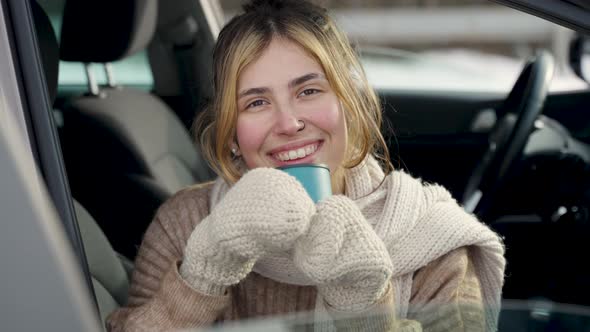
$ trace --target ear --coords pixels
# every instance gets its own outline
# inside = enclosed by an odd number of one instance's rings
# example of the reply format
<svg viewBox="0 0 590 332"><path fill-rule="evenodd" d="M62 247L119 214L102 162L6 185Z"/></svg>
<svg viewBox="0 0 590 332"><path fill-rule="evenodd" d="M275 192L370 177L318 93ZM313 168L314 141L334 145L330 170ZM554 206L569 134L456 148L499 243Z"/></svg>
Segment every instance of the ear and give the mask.
<svg viewBox="0 0 590 332"><path fill-rule="evenodd" d="M230 147L232 155L236 157L242 156L238 145L235 141L231 143L230 142Z"/></svg>

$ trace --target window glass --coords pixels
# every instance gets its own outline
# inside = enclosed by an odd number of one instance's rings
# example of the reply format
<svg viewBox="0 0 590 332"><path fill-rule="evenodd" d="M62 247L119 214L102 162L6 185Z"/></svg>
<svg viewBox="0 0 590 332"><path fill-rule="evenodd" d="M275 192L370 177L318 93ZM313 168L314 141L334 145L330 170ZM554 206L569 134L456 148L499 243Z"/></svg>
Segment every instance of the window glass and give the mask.
<svg viewBox="0 0 590 332"><path fill-rule="evenodd" d="M329 8L332 14L361 53L361 59L370 82L378 89L410 90L415 91L508 92L519 74L525 60L541 48L549 50L555 56L557 67L551 91L566 91L586 89L588 85L577 77L569 67L567 58L569 43L573 35L573 31L534 16L485 0L325 0L320 3ZM243 0L220 0L227 19L239 12Z"/></svg>
<svg viewBox="0 0 590 332"><path fill-rule="evenodd" d="M127 58L111 63L113 75L117 85L132 86L149 90L153 87L153 78L146 52L142 51ZM81 63L60 61L59 80L59 84L60 88L77 88L87 85L87 78L83 64ZM62 16L65 0L40 0L39 2L50 18L53 27L59 40L59 35L61 30ZM98 84L107 84L106 73L102 64L92 64L91 69L96 79Z"/></svg>

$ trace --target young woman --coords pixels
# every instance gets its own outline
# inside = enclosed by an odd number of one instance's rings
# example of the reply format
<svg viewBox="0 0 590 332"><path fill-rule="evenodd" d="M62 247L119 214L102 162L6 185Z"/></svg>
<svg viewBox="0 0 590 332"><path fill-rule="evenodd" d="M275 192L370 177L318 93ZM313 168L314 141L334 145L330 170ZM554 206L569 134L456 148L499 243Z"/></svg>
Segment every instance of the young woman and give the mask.
<svg viewBox="0 0 590 332"><path fill-rule="evenodd" d="M221 32L214 53L214 78L215 96L199 122L203 150L220 177L215 182L184 189L162 205L149 228L137 256L128 305L114 312L106 322L110 331L169 330L208 326L216 322L306 311L314 313L316 330L425 331L489 331L496 330L505 262L503 246L498 236L461 208L443 187L425 184L400 171L393 171L380 129L381 108L348 41L323 9L304 1L267 1L255 1L245 7L245 12L231 20ZM323 163L329 166L334 195L314 204L299 181L275 167L304 163Z"/></svg>

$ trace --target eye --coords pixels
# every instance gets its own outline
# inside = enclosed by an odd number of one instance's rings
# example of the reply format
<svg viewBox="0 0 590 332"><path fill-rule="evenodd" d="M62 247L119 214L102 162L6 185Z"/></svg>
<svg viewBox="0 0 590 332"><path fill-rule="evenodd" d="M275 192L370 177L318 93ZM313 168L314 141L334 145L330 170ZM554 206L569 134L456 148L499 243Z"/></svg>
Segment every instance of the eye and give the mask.
<svg viewBox="0 0 590 332"><path fill-rule="evenodd" d="M246 109L250 109L251 108L265 105L266 101L262 100L263 99L259 99L252 102L246 106Z"/></svg>
<svg viewBox="0 0 590 332"><path fill-rule="evenodd" d="M311 88L303 90L300 94L300 96L307 96L315 94L319 92L320 92L320 90L312 88Z"/></svg>

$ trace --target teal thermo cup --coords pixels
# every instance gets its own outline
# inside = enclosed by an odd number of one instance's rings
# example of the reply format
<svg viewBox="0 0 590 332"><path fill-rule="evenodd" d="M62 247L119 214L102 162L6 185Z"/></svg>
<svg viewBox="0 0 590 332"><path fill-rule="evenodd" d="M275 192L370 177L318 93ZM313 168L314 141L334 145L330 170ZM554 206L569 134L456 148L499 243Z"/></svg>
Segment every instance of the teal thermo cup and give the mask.
<svg viewBox="0 0 590 332"><path fill-rule="evenodd" d="M327 197L332 195L331 185L330 170L326 165L320 164L299 164L287 166L278 167L278 169L282 170L293 176L300 181L314 202L316 203Z"/></svg>

